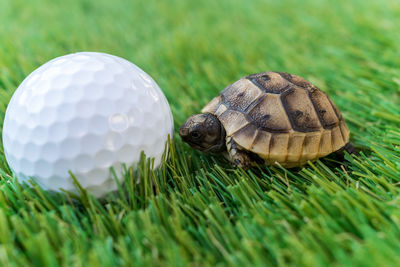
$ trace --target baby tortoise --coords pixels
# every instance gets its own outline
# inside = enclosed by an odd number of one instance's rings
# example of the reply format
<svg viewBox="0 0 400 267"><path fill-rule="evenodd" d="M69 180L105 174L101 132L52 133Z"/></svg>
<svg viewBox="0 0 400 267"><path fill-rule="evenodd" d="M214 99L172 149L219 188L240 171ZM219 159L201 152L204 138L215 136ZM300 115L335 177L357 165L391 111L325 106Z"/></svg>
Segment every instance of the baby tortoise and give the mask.
<svg viewBox="0 0 400 267"><path fill-rule="evenodd" d="M234 165L247 169L256 162L271 165L277 162L287 168L295 167L303 165L308 161L313 161L334 152L346 150L350 153L354 152L354 148L349 142L349 130L339 110L326 94L309 82L298 76L281 72L265 72L247 76L228 86L216 97L202 109L202 114L193 115L180 127L179 133L183 140L194 148L204 152L217 153L228 152L228 158Z"/></svg>

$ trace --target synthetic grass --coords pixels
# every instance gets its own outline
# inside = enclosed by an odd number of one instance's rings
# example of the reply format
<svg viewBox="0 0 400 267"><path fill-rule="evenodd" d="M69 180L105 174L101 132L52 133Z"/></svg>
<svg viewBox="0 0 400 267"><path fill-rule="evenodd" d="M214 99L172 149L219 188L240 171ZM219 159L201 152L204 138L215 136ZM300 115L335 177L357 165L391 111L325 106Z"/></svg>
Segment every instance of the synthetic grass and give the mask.
<svg viewBox="0 0 400 267"><path fill-rule="evenodd" d="M176 134L169 162L156 173L149 171L145 160L137 174L130 171L125 174L126 183L116 195L109 196L109 202L101 203L83 193L81 202L74 202L62 195L52 196L38 188L21 187L12 178L2 153L0 157L0 266L70 266L187 265L293 265L316 266L334 265L357 266L398 266L400 262L400 65L400 1L360 0L212 1L141 1L38 1L7 0L0 2L0 111L3 119L7 103L19 83L35 68L54 57L77 51L99 51L111 53L131 60L155 78L167 96L174 115L176 128L190 115L195 113L224 87L247 74L270 70L284 71L304 76L329 94L342 111L352 132L352 141L363 151L359 157L339 162L332 156L302 168L287 170L277 167L257 169L247 172L233 169L222 159L197 153L182 143Z"/></svg>

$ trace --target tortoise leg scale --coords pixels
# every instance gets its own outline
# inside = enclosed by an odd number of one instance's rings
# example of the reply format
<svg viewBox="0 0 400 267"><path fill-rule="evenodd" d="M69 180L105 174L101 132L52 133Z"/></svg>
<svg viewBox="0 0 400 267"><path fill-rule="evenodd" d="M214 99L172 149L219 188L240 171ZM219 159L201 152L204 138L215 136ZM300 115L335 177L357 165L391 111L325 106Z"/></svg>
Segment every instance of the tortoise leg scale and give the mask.
<svg viewBox="0 0 400 267"><path fill-rule="evenodd" d="M236 167L240 166L242 169L247 170L251 167L252 163L252 161L249 155L246 151L242 150L240 150L237 144L231 137L227 137L226 143L227 151L228 149L229 158L230 162Z"/></svg>

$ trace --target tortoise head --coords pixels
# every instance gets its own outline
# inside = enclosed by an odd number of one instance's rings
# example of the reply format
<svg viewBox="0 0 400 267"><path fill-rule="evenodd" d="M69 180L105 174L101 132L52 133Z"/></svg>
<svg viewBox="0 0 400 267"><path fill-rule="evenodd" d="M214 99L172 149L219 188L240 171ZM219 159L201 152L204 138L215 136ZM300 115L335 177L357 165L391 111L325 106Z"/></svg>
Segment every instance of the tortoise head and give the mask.
<svg viewBox="0 0 400 267"><path fill-rule="evenodd" d="M184 124L179 128L179 133L183 141L189 144L190 146L203 152L217 153L225 150L225 140L226 134L224 129L217 117L211 114L208 113L204 114L200 114L194 115L188 118Z"/></svg>

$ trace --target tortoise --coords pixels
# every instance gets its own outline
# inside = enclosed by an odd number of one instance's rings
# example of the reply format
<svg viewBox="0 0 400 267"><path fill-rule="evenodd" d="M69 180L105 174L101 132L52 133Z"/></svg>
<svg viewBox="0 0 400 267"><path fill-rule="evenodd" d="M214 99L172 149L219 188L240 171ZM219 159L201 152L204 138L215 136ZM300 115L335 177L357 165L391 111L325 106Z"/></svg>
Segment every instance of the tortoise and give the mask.
<svg viewBox="0 0 400 267"><path fill-rule="evenodd" d="M334 152L340 152L345 150L353 154L354 148L349 142L350 132L339 110L329 97L316 86L299 76L282 72L264 72L247 76L226 87L223 91L202 109L202 114L190 116L180 128L179 133L182 139L194 148L204 152L215 153L225 153L233 165L247 169L256 163L271 165L277 163L286 168L298 167Z"/></svg>

